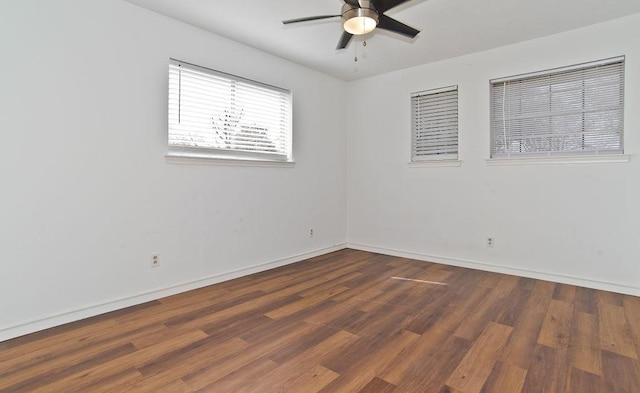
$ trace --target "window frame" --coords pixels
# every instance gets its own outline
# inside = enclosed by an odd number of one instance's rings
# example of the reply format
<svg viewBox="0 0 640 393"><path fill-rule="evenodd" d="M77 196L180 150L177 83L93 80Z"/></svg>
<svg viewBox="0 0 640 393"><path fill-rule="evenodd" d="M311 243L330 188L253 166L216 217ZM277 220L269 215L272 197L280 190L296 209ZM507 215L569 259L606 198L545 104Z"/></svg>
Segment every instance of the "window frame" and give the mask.
<svg viewBox="0 0 640 393"><path fill-rule="evenodd" d="M291 90L271 85L213 69L171 58L169 59L168 120L167 141L168 151L165 157L179 163L190 163L189 161L207 160L216 163L227 165L236 163L242 165L249 164L254 165L267 164L284 165L293 164L293 121L292 117L293 109L293 95ZM263 131L264 136L255 137L244 144L250 146L252 142L256 147L262 138L268 138L268 142L272 143L276 152L272 153L265 151L255 151L240 149L215 147L210 145L201 147L172 143L172 138L178 137L185 132L184 126L180 129L180 120L181 112L180 104L182 89L179 79L177 88L173 69L182 69L206 75L229 84L234 92L233 97L237 85L247 89L255 88L259 91L264 91L280 98L284 103L278 103L284 115L272 117L285 125L275 130L282 146L276 145L267 133ZM246 134L257 127L265 127L259 123L247 124L239 127L237 122L234 126L236 134L224 143L231 143L231 146L241 144L243 138L247 138ZM216 111L227 110L237 112L239 107L232 98L228 101L224 100L211 111L212 131L215 125L214 118ZM204 134L200 130L195 132L199 136ZM228 93L221 91L221 96ZM226 122L223 127L228 130ZM215 135L213 130L211 136Z"/></svg>
<svg viewBox="0 0 640 393"><path fill-rule="evenodd" d="M493 79L489 81L490 92L489 96L490 106L490 117L489 156L488 163L498 161L510 161L535 164L547 161L551 163L608 162L628 162L628 156L625 156L624 143L625 130L624 123L625 91L625 55L605 59L506 77ZM619 139L619 149L561 150L549 150L529 152L497 151L496 146L496 130L501 122L503 131L506 132L505 118L509 120L509 116L498 116L497 112L500 108L504 114L505 108L505 92L503 92L502 106L495 104L494 89L506 89L509 83L526 83L537 78L545 77L551 80L548 86L550 90L557 81L554 77L562 78L563 75L583 73L603 67L617 65L621 68L618 73L620 81L614 85L619 91L618 95L613 97L611 107L619 111L619 117L614 118L620 125L604 135ZM582 117L580 124L582 139L587 136L585 114L606 111L602 109L588 111L584 104L586 87L585 83L596 78L583 77L581 94L583 102L581 111ZM557 118L558 109L549 109L548 115L539 117L548 119L550 123ZM548 132L550 142L554 134L551 127ZM553 105L554 101L550 93L549 106ZM564 104L563 109L569 112L569 104ZM520 112L520 116L524 118L523 114L528 112ZM619 96L619 104L614 103ZM597 94L598 98L606 94ZM558 132L558 136L567 135Z"/></svg>

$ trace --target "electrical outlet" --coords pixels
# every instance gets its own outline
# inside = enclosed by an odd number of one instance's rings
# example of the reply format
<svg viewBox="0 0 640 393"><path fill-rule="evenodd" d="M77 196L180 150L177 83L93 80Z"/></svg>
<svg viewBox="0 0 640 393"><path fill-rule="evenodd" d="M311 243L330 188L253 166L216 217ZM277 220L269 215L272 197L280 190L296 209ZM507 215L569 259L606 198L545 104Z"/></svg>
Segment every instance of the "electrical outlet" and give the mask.
<svg viewBox="0 0 640 393"><path fill-rule="evenodd" d="M309 232L309 236L312 237L314 236L314 230L312 227Z"/></svg>
<svg viewBox="0 0 640 393"><path fill-rule="evenodd" d="M152 254L151 257L151 267L159 267L160 263L159 258L159 254Z"/></svg>
<svg viewBox="0 0 640 393"><path fill-rule="evenodd" d="M486 247L494 247L495 242L493 237L487 237L486 240Z"/></svg>

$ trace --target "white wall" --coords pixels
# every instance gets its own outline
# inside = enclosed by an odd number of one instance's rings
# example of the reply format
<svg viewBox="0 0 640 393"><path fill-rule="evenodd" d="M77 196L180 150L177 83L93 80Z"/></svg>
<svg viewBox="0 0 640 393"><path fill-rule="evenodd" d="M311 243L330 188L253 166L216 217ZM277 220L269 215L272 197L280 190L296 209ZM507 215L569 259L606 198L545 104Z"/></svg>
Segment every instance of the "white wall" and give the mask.
<svg viewBox="0 0 640 393"><path fill-rule="evenodd" d="M150 12L121 0L11 0L0 2L0 122L2 141L0 168L0 340L215 281L299 259L345 244L346 190L345 83L338 80ZM294 90L294 168L285 168L167 164L167 85L169 56ZM160 253L161 267L150 268L150 254ZM308 235L310 227L315 229L314 238Z"/></svg>
<svg viewBox="0 0 640 393"><path fill-rule="evenodd" d="M557 35L374 77L350 83L348 87L349 117L348 122L347 239L350 246L393 254L573 283L640 295L640 146L640 13L632 16ZM488 166L485 161L489 156L489 79L496 78L602 59L626 54L625 151L631 158L630 163L526 166ZM410 92L459 85L459 131L461 167L437 168L409 168L410 150ZM495 238L495 248L484 247L487 235Z"/></svg>

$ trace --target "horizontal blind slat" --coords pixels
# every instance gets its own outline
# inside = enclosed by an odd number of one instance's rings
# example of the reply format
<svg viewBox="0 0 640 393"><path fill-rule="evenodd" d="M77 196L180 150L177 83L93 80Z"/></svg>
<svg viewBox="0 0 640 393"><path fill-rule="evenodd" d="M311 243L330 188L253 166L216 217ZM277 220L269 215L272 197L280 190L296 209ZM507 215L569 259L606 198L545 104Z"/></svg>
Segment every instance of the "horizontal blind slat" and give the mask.
<svg viewBox="0 0 640 393"><path fill-rule="evenodd" d="M412 125L412 160L418 160L445 154L450 155L453 159L457 158L458 140L458 95L457 86L449 88L439 89L432 91L413 93L411 95Z"/></svg>
<svg viewBox="0 0 640 393"><path fill-rule="evenodd" d="M169 145L177 147L249 151L255 153L264 153L265 157L286 156L288 160L291 155L291 92L219 72L171 60L169 67L169 97L168 104L169 132Z"/></svg>
<svg viewBox="0 0 640 393"><path fill-rule="evenodd" d="M623 151L624 59L614 63L603 65L587 65L583 68L528 77L525 75L516 80L506 80L491 84L491 157L534 154L555 155L580 151L588 153L600 152L617 153Z"/></svg>

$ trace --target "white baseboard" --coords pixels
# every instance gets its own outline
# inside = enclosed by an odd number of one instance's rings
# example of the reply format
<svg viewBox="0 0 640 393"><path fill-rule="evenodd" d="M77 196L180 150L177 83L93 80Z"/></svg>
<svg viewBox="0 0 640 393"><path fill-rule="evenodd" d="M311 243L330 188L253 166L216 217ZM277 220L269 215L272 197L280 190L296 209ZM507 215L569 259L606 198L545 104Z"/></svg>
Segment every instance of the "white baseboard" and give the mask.
<svg viewBox="0 0 640 393"><path fill-rule="evenodd" d="M155 300L206 286L290 264L346 248L346 243L343 243L286 258L268 262L228 272L218 274L201 279L178 284L117 299L58 314L0 329L0 342L35 332L98 315Z"/></svg>
<svg viewBox="0 0 640 393"><path fill-rule="evenodd" d="M616 283L595 280L578 277L511 267L470 260L422 254L366 245L353 243L347 243L347 248L357 249L359 250L406 258L474 269L538 279L602 290L631 295L636 296L640 296L640 288Z"/></svg>

